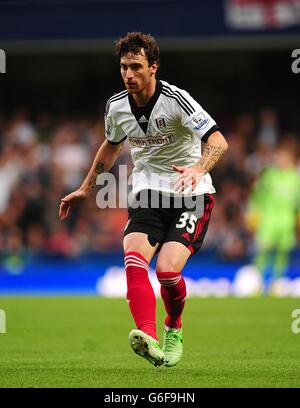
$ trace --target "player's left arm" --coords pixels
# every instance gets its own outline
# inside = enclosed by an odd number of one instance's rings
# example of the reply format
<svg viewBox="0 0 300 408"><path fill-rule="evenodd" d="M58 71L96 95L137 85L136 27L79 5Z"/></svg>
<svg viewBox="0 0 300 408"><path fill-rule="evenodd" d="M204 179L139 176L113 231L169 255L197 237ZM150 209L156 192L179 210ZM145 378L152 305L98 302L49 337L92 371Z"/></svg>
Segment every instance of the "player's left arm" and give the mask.
<svg viewBox="0 0 300 408"><path fill-rule="evenodd" d="M220 131L215 131L209 136L203 152L202 156L199 161L194 167L201 176L201 177L212 170L222 157L228 149L228 144L224 137Z"/></svg>
<svg viewBox="0 0 300 408"><path fill-rule="evenodd" d="M220 160L225 153L228 149L228 144L224 137L220 131L214 131L208 138L206 143L201 157L198 163L192 167L177 166L175 165L172 166L174 170L181 174L179 177L176 184L176 188L177 192L181 192L189 188L192 190L194 190L196 186L204 175L212 170Z"/></svg>

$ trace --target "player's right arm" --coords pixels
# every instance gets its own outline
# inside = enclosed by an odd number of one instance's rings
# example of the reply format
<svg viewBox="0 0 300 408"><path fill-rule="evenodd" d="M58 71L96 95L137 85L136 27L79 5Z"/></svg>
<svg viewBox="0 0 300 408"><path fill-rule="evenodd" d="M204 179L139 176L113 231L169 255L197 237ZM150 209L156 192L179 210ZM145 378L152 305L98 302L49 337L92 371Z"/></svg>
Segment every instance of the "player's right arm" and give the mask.
<svg viewBox="0 0 300 408"><path fill-rule="evenodd" d="M62 198L59 211L59 217L61 221L68 217L71 211L73 206L77 203L87 198L95 186L97 177L101 173L109 171L113 166L118 157L121 150L123 146L123 142L118 144L112 144L105 140L100 147L97 153L93 163L89 172L82 184L77 190Z"/></svg>

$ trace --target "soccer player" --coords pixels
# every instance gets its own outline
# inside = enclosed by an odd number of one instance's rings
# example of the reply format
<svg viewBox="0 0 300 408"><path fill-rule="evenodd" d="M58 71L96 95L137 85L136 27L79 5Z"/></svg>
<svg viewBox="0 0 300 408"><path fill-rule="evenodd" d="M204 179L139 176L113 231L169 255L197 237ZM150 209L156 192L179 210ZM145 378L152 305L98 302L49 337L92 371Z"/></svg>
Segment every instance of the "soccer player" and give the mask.
<svg viewBox="0 0 300 408"><path fill-rule="evenodd" d="M299 214L300 206L300 176L296 166L295 154L291 147L283 146L279 146L276 151L274 164L264 169L259 176L255 183L250 195L247 214L247 220L249 228L256 230L255 239L257 252L254 261L255 265L261 273L265 284L265 290L266 294L272 288L272 284L286 273L289 262L289 255L296 243L297 214ZM271 272L269 280L268 273L269 265ZM272 251L276 255L272 260Z"/></svg>
<svg viewBox="0 0 300 408"><path fill-rule="evenodd" d="M213 193L215 192L209 172L221 158L228 147L227 143L213 119L187 92L156 78L160 62L160 51L153 36L137 32L131 32L116 42L115 51L120 63L120 70L126 89L110 98L107 103L105 119L105 127L106 139L100 147L89 173L80 188L62 199L60 207L60 220L66 219L74 204L86 198L94 186L98 175L111 169L117 158L126 139L129 141L134 165L132 186L134 199L128 211L128 222L125 229L123 242L127 283L127 300L137 328L130 332L129 339L133 350L156 366L164 365L168 367L175 366L180 360L182 353L182 316L186 295L186 287L182 271L188 259L200 249L205 236L214 202ZM161 294L167 315L165 321L164 340L162 350L159 344L156 331L156 299L148 277L148 266L155 253L159 253L156 264L157 277L161 285ZM201 140L206 144L201 157ZM182 198L191 197L193 202L185 202ZM168 205L163 201L169 199Z"/></svg>

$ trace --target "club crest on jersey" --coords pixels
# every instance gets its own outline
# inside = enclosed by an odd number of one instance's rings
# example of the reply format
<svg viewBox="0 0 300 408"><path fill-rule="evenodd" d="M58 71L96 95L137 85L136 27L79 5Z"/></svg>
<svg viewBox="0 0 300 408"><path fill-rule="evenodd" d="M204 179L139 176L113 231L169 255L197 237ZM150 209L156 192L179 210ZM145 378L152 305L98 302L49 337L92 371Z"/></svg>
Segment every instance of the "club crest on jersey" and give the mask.
<svg viewBox="0 0 300 408"><path fill-rule="evenodd" d="M166 128L166 123L164 118L157 118L156 120L155 118L156 124L159 130L162 130Z"/></svg>
<svg viewBox="0 0 300 408"><path fill-rule="evenodd" d="M194 130L199 130L204 129L207 125L209 121L209 118L206 117L203 112L202 112L195 116L193 117L191 121L191 123L194 127Z"/></svg>

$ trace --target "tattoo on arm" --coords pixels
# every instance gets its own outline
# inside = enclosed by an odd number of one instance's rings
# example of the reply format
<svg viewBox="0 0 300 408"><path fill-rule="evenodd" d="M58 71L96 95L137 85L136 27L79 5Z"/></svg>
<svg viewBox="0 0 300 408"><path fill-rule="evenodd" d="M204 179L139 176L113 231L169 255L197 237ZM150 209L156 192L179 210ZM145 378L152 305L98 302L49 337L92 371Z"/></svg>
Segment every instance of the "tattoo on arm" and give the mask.
<svg viewBox="0 0 300 408"><path fill-rule="evenodd" d="M96 164L95 171L97 175L103 173L104 171L104 163L100 162L99 162Z"/></svg>
<svg viewBox="0 0 300 408"><path fill-rule="evenodd" d="M205 174L213 169L218 161L219 161L224 154L225 153L225 149L223 147L219 146L215 146L207 144L204 149L203 154L201 158L197 164Z"/></svg>
<svg viewBox="0 0 300 408"><path fill-rule="evenodd" d="M96 184L96 180L98 175L104 172L104 163L100 162L98 162L95 167L94 173L90 180L89 184L89 188L92 189L94 188Z"/></svg>

